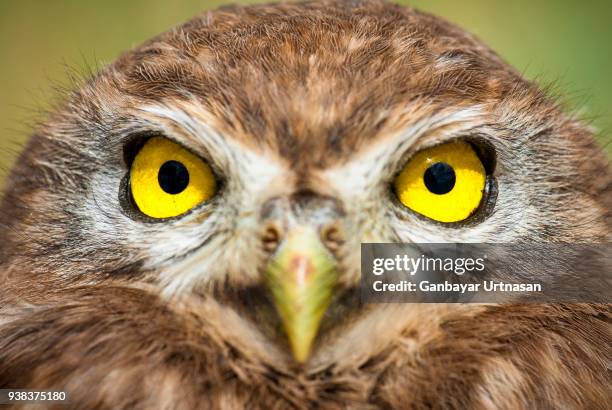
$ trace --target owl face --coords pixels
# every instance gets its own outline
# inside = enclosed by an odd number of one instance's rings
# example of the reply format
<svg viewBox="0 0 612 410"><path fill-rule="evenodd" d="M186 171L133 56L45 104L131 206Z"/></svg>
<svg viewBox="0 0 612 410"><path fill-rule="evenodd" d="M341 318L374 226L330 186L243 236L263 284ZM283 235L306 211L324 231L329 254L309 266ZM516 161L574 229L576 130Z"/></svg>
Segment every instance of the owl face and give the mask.
<svg viewBox="0 0 612 410"><path fill-rule="evenodd" d="M213 299L239 316L257 334L290 350L298 361L306 361L318 336L332 338L380 313L377 307L360 307L355 297L360 277L360 242L457 242L592 241L609 239L608 204L600 202L610 178L606 163L585 127L562 112L547 96L474 38L432 16L375 2L347 4L311 4L233 9L206 13L120 57L70 96L66 105L35 135L16 168L5 201L3 261L11 272L28 265L28 275L42 277L50 289L84 283L117 282L152 288L169 300L194 297Z"/></svg>

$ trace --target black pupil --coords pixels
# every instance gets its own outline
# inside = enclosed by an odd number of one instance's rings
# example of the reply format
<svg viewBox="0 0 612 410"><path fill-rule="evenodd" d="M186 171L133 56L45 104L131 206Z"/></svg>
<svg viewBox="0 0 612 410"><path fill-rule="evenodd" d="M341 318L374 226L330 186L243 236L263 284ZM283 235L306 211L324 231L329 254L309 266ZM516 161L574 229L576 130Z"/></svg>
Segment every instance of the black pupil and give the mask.
<svg viewBox="0 0 612 410"><path fill-rule="evenodd" d="M455 172L451 166L443 162L437 162L427 168L424 175L424 181L425 185L430 192L441 195L450 192L454 187L456 180Z"/></svg>
<svg viewBox="0 0 612 410"><path fill-rule="evenodd" d="M158 181L161 188L168 194L178 194L185 190L189 183L189 173L186 167L181 163L173 160L165 162L160 168L158 175Z"/></svg>

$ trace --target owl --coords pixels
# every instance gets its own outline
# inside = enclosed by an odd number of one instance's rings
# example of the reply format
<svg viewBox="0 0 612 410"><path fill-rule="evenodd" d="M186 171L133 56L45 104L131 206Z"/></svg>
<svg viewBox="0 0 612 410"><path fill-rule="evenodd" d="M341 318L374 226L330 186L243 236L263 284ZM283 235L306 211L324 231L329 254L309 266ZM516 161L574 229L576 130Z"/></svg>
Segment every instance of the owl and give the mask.
<svg viewBox="0 0 612 410"><path fill-rule="evenodd" d="M82 83L33 135L9 177L0 211L0 388L58 389L68 394L67 408L150 409L435 409L605 409L612 403L612 312L609 304L367 304L360 301L360 243L590 243L611 241L612 172L592 130L470 34L434 16L379 0L355 0L227 7L205 13L133 49Z"/></svg>

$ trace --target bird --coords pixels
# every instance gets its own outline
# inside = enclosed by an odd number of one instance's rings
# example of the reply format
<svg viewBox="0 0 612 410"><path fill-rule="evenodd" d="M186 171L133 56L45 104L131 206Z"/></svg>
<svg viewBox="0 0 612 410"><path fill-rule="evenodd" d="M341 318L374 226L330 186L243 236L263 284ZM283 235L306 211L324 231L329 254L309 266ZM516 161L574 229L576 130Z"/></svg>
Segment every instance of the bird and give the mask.
<svg viewBox="0 0 612 410"><path fill-rule="evenodd" d="M360 243L607 243L611 237L612 172L593 128L563 106L562 98L528 79L470 33L434 15L381 0L321 1L223 7L203 13L125 53L71 90L48 119L35 130L8 177L0 211L0 387L66 391L66 408L255 409L434 409L607 408L612 401L611 305L591 303L360 303Z"/></svg>

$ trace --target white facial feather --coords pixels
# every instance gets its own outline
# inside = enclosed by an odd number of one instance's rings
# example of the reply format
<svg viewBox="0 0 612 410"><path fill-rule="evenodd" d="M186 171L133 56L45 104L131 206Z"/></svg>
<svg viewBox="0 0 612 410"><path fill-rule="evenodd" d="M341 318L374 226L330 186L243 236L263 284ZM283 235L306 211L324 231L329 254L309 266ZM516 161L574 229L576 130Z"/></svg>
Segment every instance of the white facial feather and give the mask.
<svg viewBox="0 0 612 410"><path fill-rule="evenodd" d="M218 202L210 210L210 214L204 219L199 216L197 211L185 217L162 230L149 247L148 268L160 268L160 280L166 295L176 294L207 283L213 278L221 279L230 272L239 272L242 276L257 278L257 266L245 266L244 262L257 260L259 224L259 213L261 205L269 198L285 194L291 190L291 170L271 155L250 149L229 138L225 138L211 126L212 119L196 102L178 107L170 107L161 105L141 107L141 111L152 115L151 120L155 121L180 142L197 152L205 152L221 171L226 184L219 194ZM187 248L190 255L169 260L169 255L185 254ZM176 136L177 127L185 133Z"/></svg>
<svg viewBox="0 0 612 410"><path fill-rule="evenodd" d="M196 100L173 105L156 104L139 107L138 111L149 125L199 154L221 172L225 182L216 198L183 217L162 223L146 223L135 221L118 211L115 190L122 172L112 175L107 171L94 177L93 194L85 214L95 219L93 232L99 235L124 235L126 243L133 243L139 254L145 254L143 269L157 272L164 293L168 296L181 293L222 280L239 278L244 281L256 281L259 272L257 263L262 259L259 237L262 229L260 215L262 205L271 198L290 195L294 190L295 175L289 164L274 152L245 146L230 136L223 135L213 127L214 120ZM348 277L356 278L359 273L359 243L365 242L486 242L495 234L498 241L510 241L524 234L529 227L521 228L521 216L537 211L530 208L527 196L517 195L510 187L515 183L502 165L497 167L495 174L499 190L495 212L481 223L467 227L444 227L413 215L398 219L389 190L394 176L411 155L423 148L464 136L478 128L481 133L489 132L484 125L491 111L482 105L443 110L429 115L396 133L383 136L340 165L319 171L316 180L323 185L322 190L338 199L346 211L344 222L347 232L346 253L343 262ZM492 132L489 141L504 151L505 142ZM103 208L105 213L114 215L111 219L91 211L94 206ZM500 229L508 219L517 221L511 229Z"/></svg>

